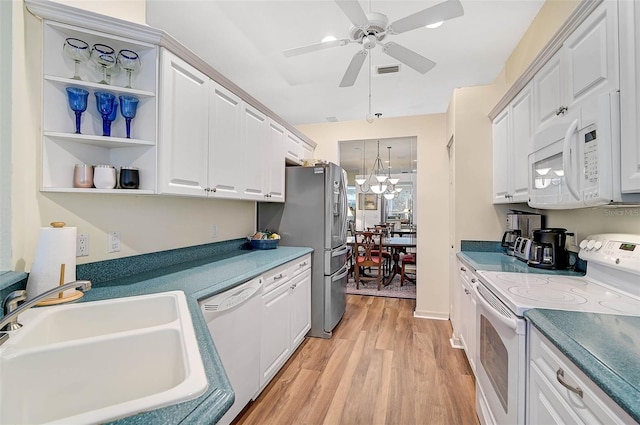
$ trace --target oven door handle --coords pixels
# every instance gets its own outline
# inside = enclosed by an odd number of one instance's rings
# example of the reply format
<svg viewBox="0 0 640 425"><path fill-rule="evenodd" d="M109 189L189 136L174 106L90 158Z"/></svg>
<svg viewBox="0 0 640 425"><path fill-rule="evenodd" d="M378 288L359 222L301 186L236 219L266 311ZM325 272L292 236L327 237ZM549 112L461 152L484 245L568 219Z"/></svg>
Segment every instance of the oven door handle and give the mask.
<svg viewBox="0 0 640 425"><path fill-rule="evenodd" d="M510 318L506 317L502 314L489 303L478 289L479 283L478 283L473 287L477 295L477 298L486 310L491 313L492 317L496 319L502 323L509 328L515 330L513 331L518 331L517 320L514 318Z"/></svg>
<svg viewBox="0 0 640 425"><path fill-rule="evenodd" d="M574 184L573 179L573 171L571 165L571 154L570 156L571 139L572 135L576 132L578 125L578 121L576 118L571 124L567 130L564 137L563 149L562 156L564 175L566 184L568 189L571 194L576 200L580 200L580 198Z"/></svg>

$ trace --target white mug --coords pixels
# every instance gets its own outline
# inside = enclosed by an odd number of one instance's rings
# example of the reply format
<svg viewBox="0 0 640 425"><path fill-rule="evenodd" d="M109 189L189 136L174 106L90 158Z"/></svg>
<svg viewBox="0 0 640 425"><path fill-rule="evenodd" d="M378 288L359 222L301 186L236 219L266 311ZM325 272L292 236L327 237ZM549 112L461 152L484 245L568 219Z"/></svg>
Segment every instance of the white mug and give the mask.
<svg viewBox="0 0 640 425"><path fill-rule="evenodd" d="M94 168L94 174L93 178L94 186L98 189L112 189L116 187L116 170L113 166L109 165L96 165Z"/></svg>

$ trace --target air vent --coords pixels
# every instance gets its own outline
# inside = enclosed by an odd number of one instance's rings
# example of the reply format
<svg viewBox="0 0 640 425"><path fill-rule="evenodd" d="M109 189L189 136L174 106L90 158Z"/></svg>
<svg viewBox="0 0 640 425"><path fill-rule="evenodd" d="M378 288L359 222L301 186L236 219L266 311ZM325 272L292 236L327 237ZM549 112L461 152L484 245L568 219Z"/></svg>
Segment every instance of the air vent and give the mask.
<svg viewBox="0 0 640 425"><path fill-rule="evenodd" d="M329 122L338 122L338 121L337 117L333 116L329 117L326 117L326 120Z"/></svg>
<svg viewBox="0 0 640 425"><path fill-rule="evenodd" d="M379 75L383 74L398 73L400 69L400 65L391 65L389 66L381 66L376 68L376 71Z"/></svg>

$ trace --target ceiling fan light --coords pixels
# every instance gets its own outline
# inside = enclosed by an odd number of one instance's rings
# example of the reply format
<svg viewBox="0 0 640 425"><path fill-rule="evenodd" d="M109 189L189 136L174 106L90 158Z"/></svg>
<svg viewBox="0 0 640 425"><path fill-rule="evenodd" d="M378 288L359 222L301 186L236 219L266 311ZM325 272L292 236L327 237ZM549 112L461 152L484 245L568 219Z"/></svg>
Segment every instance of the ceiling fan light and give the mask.
<svg viewBox="0 0 640 425"><path fill-rule="evenodd" d="M358 185L363 185L365 183L366 179L364 178L356 178L355 181Z"/></svg>
<svg viewBox="0 0 640 425"><path fill-rule="evenodd" d="M440 21L435 23L427 25L426 24L426 28L433 29L440 27L443 23L443 21Z"/></svg>
<svg viewBox="0 0 640 425"><path fill-rule="evenodd" d="M385 175L377 175L375 176L378 182L381 183L385 182L386 179L387 181L387 176Z"/></svg>
<svg viewBox="0 0 640 425"><path fill-rule="evenodd" d="M392 185L396 185L399 181L399 179L397 178L391 178L387 181Z"/></svg>
<svg viewBox="0 0 640 425"><path fill-rule="evenodd" d="M400 192L404 189L401 187L396 187L395 190L398 194Z"/></svg>
<svg viewBox="0 0 640 425"><path fill-rule="evenodd" d="M395 196L395 194L393 193L385 193L384 195L385 199L390 200L394 198Z"/></svg>

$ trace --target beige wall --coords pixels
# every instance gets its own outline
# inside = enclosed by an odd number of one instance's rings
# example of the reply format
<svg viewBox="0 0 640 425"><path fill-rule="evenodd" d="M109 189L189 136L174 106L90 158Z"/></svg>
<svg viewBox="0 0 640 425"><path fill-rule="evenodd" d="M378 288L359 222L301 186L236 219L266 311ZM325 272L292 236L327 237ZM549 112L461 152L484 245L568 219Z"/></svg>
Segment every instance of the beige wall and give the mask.
<svg viewBox="0 0 640 425"><path fill-rule="evenodd" d="M448 227L449 218L447 174L448 164L446 145L446 129L447 123L445 114L438 114L396 118L382 118L370 124L365 121L358 121L304 125L297 127L318 144L314 156L320 159L338 162L339 156L338 140L350 140L417 136L417 169L418 193L417 197L418 211L417 224L419 229L418 252L418 274L416 316L448 318L449 291L447 263Z"/></svg>
<svg viewBox="0 0 640 425"><path fill-rule="evenodd" d="M78 258L78 263L89 262L243 237L254 232L255 224L255 202L209 200L205 199L156 196L100 195L43 193L39 191L40 181L41 119L42 87L41 40L42 26L41 21L16 2L13 12L13 49L12 68L13 76L12 159L13 165L12 192L12 267L19 271L30 271L40 226L46 226L52 221L65 221L67 225L77 227L79 232L89 233L91 256ZM144 23L144 0L131 1L88 1L66 2L72 5L128 20ZM107 255L107 234L110 230L121 232L122 251ZM217 225L217 238L211 236L213 224Z"/></svg>

